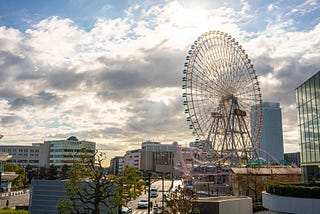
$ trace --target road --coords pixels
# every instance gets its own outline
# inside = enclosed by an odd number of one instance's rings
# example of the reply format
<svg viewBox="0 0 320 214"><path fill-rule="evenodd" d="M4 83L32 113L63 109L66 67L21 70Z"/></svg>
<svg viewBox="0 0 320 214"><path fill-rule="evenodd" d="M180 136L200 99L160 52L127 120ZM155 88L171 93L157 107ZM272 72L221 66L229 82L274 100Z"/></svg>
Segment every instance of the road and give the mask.
<svg viewBox="0 0 320 214"><path fill-rule="evenodd" d="M29 199L30 195L29 192L23 193L24 192L20 192L15 195L9 196L0 196L0 208L6 207L6 203L8 199L9 201L9 207L15 208L17 206L28 206L29 204ZM157 188L158 190L158 197L156 198L150 198L154 208L157 203L160 210L162 206L161 200L162 196L162 181L160 180L156 181L151 184L151 188ZM137 209L137 204L139 200L143 198L147 199L148 197L147 191L146 191L137 199L133 201L129 202L128 206L132 207L133 211L133 214L146 214L148 213L147 209ZM182 185L182 183L180 180L176 180L172 182L171 180L164 180L163 185L164 183L164 192L167 194L172 184L172 190L176 188L178 185ZM150 213L154 213L152 208Z"/></svg>
<svg viewBox="0 0 320 214"><path fill-rule="evenodd" d="M150 208L150 213L154 213L154 208L158 203L159 211L162 207L162 201L161 203L162 195L162 180L158 180L160 181L156 181L151 184L151 188L157 188L158 190L158 197L156 198L150 198L150 202L151 201L153 206L151 210ZM148 192L146 191L137 199L133 201L129 202L128 206L132 208L133 212L133 214L147 214L149 210L145 209L137 209L137 205L139 200L142 199L148 199ZM178 185L182 185L182 184L181 180L177 180L173 181L173 185L171 180L164 180L163 184L164 188L164 193L168 193L169 190L172 184L172 189L171 191L177 187ZM166 205L164 204L163 204L164 206Z"/></svg>

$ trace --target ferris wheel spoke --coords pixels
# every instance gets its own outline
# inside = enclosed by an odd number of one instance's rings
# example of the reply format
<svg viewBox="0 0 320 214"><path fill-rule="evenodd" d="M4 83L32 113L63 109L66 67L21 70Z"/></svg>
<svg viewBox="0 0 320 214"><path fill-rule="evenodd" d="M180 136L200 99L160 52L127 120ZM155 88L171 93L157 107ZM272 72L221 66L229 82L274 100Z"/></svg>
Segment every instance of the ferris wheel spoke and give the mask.
<svg viewBox="0 0 320 214"><path fill-rule="evenodd" d="M247 159L252 157L252 148L256 143L261 131L261 116L262 116L260 87L254 70L250 60L245 52L231 36L217 31L210 31L199 38L192 47L193 51L191 51L186 64L185 87L185 96L188 110L189 118L193 128L199 139L204 140L205 144L206 152L210 152L215 159L233 162L239 162L243 159ZM256 112L255 121L250 121L250 116L252 109ZM255 134L251 137L251 128Z"/></svg>

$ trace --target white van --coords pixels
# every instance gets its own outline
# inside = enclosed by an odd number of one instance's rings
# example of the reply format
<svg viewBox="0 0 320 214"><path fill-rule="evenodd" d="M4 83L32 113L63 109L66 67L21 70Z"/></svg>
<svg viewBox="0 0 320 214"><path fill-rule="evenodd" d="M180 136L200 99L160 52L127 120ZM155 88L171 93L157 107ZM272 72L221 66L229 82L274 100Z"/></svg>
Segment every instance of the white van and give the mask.
<svg viewBox="0 0 320 214"><path fill-rule="evenodd" d="M158 195L158 190L155 188L151 188L150 193L150 197L157 197Z"/></svg>

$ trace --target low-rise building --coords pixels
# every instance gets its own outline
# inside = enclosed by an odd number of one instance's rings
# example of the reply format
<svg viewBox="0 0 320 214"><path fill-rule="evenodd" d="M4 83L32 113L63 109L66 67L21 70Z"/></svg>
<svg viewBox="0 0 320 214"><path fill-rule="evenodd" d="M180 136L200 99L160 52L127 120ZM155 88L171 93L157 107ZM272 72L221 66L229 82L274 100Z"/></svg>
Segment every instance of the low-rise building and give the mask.
<svg viewBox="0 0 320 214"><path fill-rule="evenodd" d="M48 154L47 161L48 165L53 165L58 167L62 167L63 165L72 166L74 162L80 160L81 155L85 154L90 156L95 154L96 150L96 145L94 142L82 140L83 141L79 141L76 137L72 136L65 140L44 141L44 147L43 149L46 154Z"/></svg>
<svg viewBox="0 0 320 214"><path fill-rule="evenodd" d="M262 193L265 189L267 184L271 182L300 182L301 178L301 168L292 168L286 167L282 168L278 167L271 168L271 167L266 168L258 167L253 167L251 168L231 168L232 174L231 182L233 190L233 195L244 195L249 196L255 198L262 198Z"/></svg>
<svg viewBox="0 0 320 214"><path fill-rule="evenodd" d="M12 158L7 162L15 164L25 168L30 167L34 169L42 167L48 168L50 165L54 165L58 167L58 168L64 165L72 166L74 161L79 159L81 155L85 154L89 155L93 155L96 151L96 146L95 142L87 141L84 140L80 141L75 137L73 136L65 140L44 141L44 143L38 143L30 145L0 145L0 152L7 152Z"/></svg>
<svg viewBox="0 0 320 214"><path fill-rule="evenodd" d="M296 166L300 167L300 152L295 152L293 153L285 153L284 156L284 160L290 164L294 166Z"/></svg>
<svg viewBox="0 0 320 214"><path fill-rule="evenodd" d="M40 145L38 144L33 144L31 145L1 145L0 148L0 152L2 152L9 153L11 157L12 158L7 161L9 163L16 164L22 167L26 167L29 166L33 168L38 168L40 163L39 164L40 158Z"/></svg>

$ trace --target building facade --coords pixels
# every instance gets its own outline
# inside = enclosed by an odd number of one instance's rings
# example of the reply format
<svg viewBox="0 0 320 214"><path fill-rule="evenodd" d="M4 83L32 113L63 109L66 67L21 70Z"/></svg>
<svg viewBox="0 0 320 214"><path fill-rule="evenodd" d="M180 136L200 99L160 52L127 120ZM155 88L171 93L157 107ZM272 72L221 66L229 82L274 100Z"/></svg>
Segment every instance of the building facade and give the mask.
<svg viewBox="0 0 320 214"><path fill-rule="evenodd" d="M176 151L176 147L172 144L162 144L158 142L155 142L147 141L142 143L141 156L141 170L146 171L151 171L172 176L176 175L175 174L174 161Z"/></svg>
<svg viewBox="0 0 320 214"><path fill-rule="evenodd" d="M126 166L133 167L139 170L141 169L140 162L141 153L139 149L135 150L133 150L127 151L124 157L123 165L124 169Z"/></svg>
<svg viewBox="0 0 320 214"><path fill-rule="evenodd" d="M284 159L283 139L282 122L282 117L280 105L279 103L271 102L262 102L262 129L258 147L257 154L261 159L267 162L278 161L283 161ZM256 119L254 110L251 114L251 119ZM256 130L253 127L252 130ZM254 133L250 133L253 135Z"/></svg>
<svg viewBox="0 0 320 214"><path fill-rule="evenodd" d="M95 152L96 145L94 142L86 141L79 141L76 137L71 137L66 140L62 140L46 141L44 143L40 143L29 145L10 145L0 146L0 152L5 152L10 154L11 158L8 162L14 164L16 164L22 167L30 167L34 169L42 167L48 168L50 165L54 165L58 167L65 165L72 166L74 161L79 159L80 156L84 154L93 155Z"/></svg>
<svg viewBox="0 0 320 214"><path fill-rule="evenodd" d="M124 157L120 156L117 156L113 158L110 161L110 173L115 175L119 175L123 172L124 168L123 169L124 165Z"/></svg>
<svg viewBox="0 0 320 214"><path fill-rule="evenodd" d="M8 153L11 157L7 162L10 163L18 165L25 168L25 167L29 166L32 168L38 168L40 163L40 148L39 144L33 144L30 146L22 146L8 145L0 146L0 152Z"/></svg>
<svg viewBox="0 0 320 214"><path fill-rule="evenodd" d="M284 156L284 160L288 163L294 166L300 167L300 152L295 152L291 153L285 153Z"/></svg>
<svg viewBox="0 0 320 214"><path fill-rule="evenodd" d="M75 161L79 161L81 156L85 154L90 156L95 154L96 150L96 146L95 142L85 141L79 141L76 137L72 136L65 140L44 141L44 149L42 150L48 150L44 152L48 154L49 154L47 158L48 158L47 161L49 165L53 165L58 167L62 167L63 165L72 166L73 166L74 162Z"/></svg>
<svg viewBox="0 0 320 214"><path fill-rule="evenodd" d="M320 70L317 73L296 88L296 100L298 111L298 123L300 131L301 162L302 174L303 179L305 182L320 181Z"/></svg>

